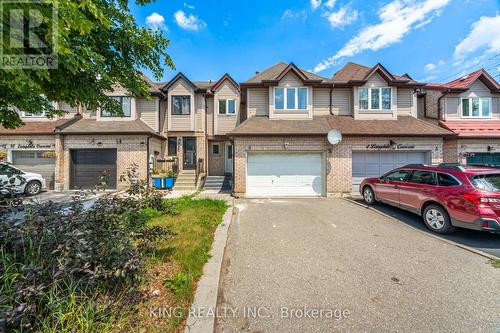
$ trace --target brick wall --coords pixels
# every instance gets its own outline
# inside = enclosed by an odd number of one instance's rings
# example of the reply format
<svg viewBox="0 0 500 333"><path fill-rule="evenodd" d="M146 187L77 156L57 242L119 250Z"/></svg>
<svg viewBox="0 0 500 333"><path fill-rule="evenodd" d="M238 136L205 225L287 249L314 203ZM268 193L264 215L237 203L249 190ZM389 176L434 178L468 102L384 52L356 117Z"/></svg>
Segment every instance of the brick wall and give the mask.
<svg viewBox="0 0 500 333"><path fill-rule="evenodd" d="M442 96L442 92L437 90L428 90L427 89L425 98L426 108L426 116L430 118L438 119L438 98Z"/></svg>
<svg viewBox="0 0 500 333"><path fill-rule="evenodd" d="M325 159L326 189L327 195L337 195L351 192L352 184L352 151L367 151L366 145L371 143L382 144L388 143L392 139L398 143L411 144L415 145L414 151L430 151L432 163L438 163L442 162L443 156L442 138L380 138L358 137L345 137L341 144L334 146L330 145L325 138L319 137L298 137L288 138L278 137L274 138L250 137L246 138L235 138L235 148L234 161L235 165L234 184L234 191L236 195L244 195L246 190L246 163L247 153L252 152L283 152L290 151L317 152L322 153ZM387 151L393 151L391 148Z"/></svg>
<svg viewBox="0 0 500 333"><path fill-rule="evenodd" d="M98 136L80 135L67 135L64 139L64 163L63 171L59 180L62 183L65 190L69 189L70 183L70 149L104 149L106 148L117 149L117 176L119 189L126 187L128 185L119 181L120 176L130 167L136 163L138 170L140 179L144 181L147 177L147 166L148 160L147 151L147 136L124 136L102 135Z"/></svg>

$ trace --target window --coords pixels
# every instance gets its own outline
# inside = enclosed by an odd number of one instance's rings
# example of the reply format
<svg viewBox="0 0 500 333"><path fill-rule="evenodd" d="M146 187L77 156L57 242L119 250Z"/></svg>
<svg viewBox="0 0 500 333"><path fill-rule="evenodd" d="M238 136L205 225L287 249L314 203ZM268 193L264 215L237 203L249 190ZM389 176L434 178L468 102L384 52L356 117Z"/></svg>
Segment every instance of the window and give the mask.
<svg viewBox="0 0 500 333"><path fill-rule="evenodd" d="M392 181L404 181L409 172L409 170L400 170L390 173L383 177L385 179L383 180Z"/></svg>
<svg viewBox="0 0 500 333"><path fill-rule="evenodd" d="M46 111L42 111L44 112L38 114L34 114L26 112L22 112L22 117L31 118L29 117L34 118L41 118L46 117Z"/></svg>
<svg viewBox="0 0 500 333"><path fill-rule="evenodd" d="M385 87L383 88L359 88L358 90L359 106L360 110L390 110L392 107L392 89Z"/></svg>
<svg viewBox="0 0 500 333"><path fill-rule="evenodd" d="M217 144L212 144L212 155L219 155L220 151L220 146L217 142Z"/></svg>
<svg viewBox="0 0 500 333"><path fill-rule="evenodd" d="M462 118L489 118L491 113L491 98L466 98L462 100Z"/></svg>
<svg viewBox="0 0 500 333"><path fill-rule="evenodd" d="M0 175L4 175L8 177L12 177L13 175L20 174L20 170L16 169L4 164L0 164Z"/></svg>
<svg viewBox="0 0 500 333"><path fill-rule="evenodd" d="M472 179L472 183L476 189L478 189L490 192L500 192L500 174L484 174L486 175L482 175L474 176Z"/></svg>
<svg viewBox="0 0 500 333"><path fill-rule="evenodd" d="M123 112L123 117L131 117L131 97L119 96L121 97L110 97L113 99L117 101L121 104ZM119 115L117 115L111 114L111 113L103 109L101 109L101 117L114 117Z"/></svg>
<svg viewBox="0 0 500 333"><path fill-rule="evenodd" d="M454 177L448 174L442 173L438 173L438 182L439 186L447 187L456 186L460 185L459 181Z"/></svg>
<svg viewBox="0 0 500 333"><path fill-rule="evenodd" d="M172 96L172 115L190 115L190 96Z"/></svg>
<svg viewBox="0 0 500 333"><path fill-rule="evenodd" d="M168 137L168 156L176 156L177 154L177 137Z"/></svg>
<svg viewBox="0 0 500 333"><path fill-rule="evenodd" d="M229 99L225 100L219 100L219 114L225 114L232 115L236 114L236 100L232 99Z"/></svg>
<svg viewBox="0 0 500 333"><path fill-rule="evenodd" d="M416 170L412 172L407 181L409 183L419 184L432 185L437 185L436 173L431 171L428 171Z"/></svg>
<svg viewBox="0 0 500 333"><path fill-rule="evenodd" d="M307 110L308 98L308 88L302 87L289 87L285 88L277 87L274 89L275 95L275 110Z"/></svg>

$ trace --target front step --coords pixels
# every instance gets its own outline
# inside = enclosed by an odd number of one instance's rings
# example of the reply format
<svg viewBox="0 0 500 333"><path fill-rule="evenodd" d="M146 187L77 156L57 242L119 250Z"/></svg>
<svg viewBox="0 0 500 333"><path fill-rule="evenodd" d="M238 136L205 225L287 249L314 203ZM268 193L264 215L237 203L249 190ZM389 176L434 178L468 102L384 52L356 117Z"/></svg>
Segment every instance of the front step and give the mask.
<svg viewBox="0 0 500 333"><path fill-rule="evenodd" d="M179 190L183 191L188 190L195 190L197 189L196 182L196 174L195 170L183 170L177 177L174 186L173 190Z"/></svg>
<svg viewBox="0 0 500 333"><path fill-rule="evenodd" d="M225 176L207 176L205 181L204 188L206 190L222 192L230 192L231 190L231 175L227 175Z"/></svg>

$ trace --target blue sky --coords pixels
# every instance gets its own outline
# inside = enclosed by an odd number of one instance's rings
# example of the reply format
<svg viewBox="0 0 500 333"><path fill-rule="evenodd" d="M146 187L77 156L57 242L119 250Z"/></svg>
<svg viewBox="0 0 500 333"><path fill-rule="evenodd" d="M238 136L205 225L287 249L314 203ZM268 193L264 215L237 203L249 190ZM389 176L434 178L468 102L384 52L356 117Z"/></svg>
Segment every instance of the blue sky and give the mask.
<svg viewBox="0 0 500 333"><path fill-rule="evenodd" d="M159 0L144 7L133 5L131 9L139 24L156 29L160 29L171 42L168 50L178 71L167 69L162 80L169 80L180 70L192 80L216 80L227 72L238 81L243 81L279 61L292 62L302 68L315 71L329 78L348 60L373 67L378 61L395 74L409 73L414 79L436 82L445 82L483 66L498 79L500 72L500 2L496 0L392 0L384 1L302 0L298 1L276 0L231 1L227 0L210 1Z"/></svg>

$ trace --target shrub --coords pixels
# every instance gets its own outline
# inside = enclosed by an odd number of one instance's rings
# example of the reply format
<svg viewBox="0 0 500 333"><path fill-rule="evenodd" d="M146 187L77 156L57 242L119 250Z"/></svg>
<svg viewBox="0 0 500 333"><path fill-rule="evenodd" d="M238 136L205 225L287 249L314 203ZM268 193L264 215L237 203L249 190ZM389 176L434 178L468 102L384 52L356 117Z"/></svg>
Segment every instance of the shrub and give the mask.
<svg viewBox="0 0 500 333"><path fill-rule="evenodd" d="M165 205L158 193L141 187L131 189L126 196L106 195L99 198L89 208L84 208L85 193L76 194L69 208L50 202L28 207L23 215L7 215L0 224L0 315L0 331L18 330L44 330L52 324L59 328L57 312L65 316L79 311L95 315L95 319L105 324L110 304L95 304L100 300L110 300L132 287L138 282L147 255L154 250L157 242L172 237L174 233L163 228L146 226L149 219L174 210L169 203Z"/></svg>

